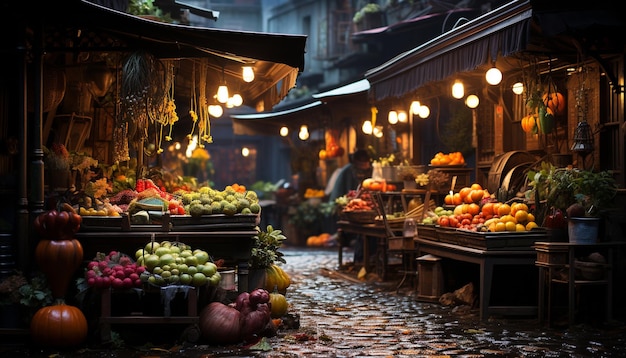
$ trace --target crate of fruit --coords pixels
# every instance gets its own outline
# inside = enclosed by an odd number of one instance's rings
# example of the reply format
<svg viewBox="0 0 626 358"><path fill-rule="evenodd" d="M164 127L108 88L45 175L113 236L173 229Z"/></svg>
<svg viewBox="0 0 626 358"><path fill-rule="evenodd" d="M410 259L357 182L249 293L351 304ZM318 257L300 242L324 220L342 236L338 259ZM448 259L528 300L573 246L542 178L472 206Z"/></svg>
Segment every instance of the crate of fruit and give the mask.
<svg viewBox="0 0 626 358"><path fill-rule="evenodd" d="M530 249L536 242L548 240L547 230L543 228L536 228L529 231L517 232L510 231L494 232L479 232L463 229L456 229L456 237L458 244L469 247L488 250L493 249Z"/></svg>

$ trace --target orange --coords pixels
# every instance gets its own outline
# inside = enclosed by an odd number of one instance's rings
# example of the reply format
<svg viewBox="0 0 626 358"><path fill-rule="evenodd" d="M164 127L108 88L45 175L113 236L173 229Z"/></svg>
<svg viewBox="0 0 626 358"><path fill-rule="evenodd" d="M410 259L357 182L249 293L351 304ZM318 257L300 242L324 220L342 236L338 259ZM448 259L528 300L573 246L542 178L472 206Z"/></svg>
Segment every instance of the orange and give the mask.
<svg viewBox="0 0 626 358"><path fill-rule="evenodd" d="M445 204L448 205L453 205L453 195L449 194L447 194L444 199Z"/></svg>
<svg viewBox="0 0 626 358"><path fill-rule="evenodd" d="M453 204L455 205L459 205L463 203L463 199L461 198L460 193L454 193L453 196Z"/></svg>
<svg viewBox="0 0 626 358"><path fill-rule="evenodd" d="M482 213L486 216L492 216L494 213L494 204L491 202L487 202L489 203L485 203L482 207Z"/></svg>
<svg viewBox="0 0 626 358"><path fill-rule="evenodd" d="M476 190L483 190L482 186L481 185L477 183L473 183L470 187L471 189Z"/></svg>
<svg viewBox="0 0 626 358"><path fill-rule="evenodd" d="M479 214L479 213L481 209L479 205L475 203L469 203L467 207L467 212L471 214L473 216Z"/></svg>
<svg viewBox="0 0 626 358"><path fill-rule="evenodd" d="M522 210L518 210L515 214L515 220L519 223L526 223L528 220L528 214L526 211Z"/></svg>
<svg viewBox="0 0 626 358"><path fill-rule="evenodd" d="M535 228L539 227L537 223L533 221L529 221L526 225L525 227L528 232L534 228Z"/></svg>
<svg viewBox="0 0 626 358"><path fill-rule="evenodd" d="M498 214L500 217L510 214L511 210L511 208L509 204L505 203L501 203L498 208Z"/></svg>
<svg viewBox="0 0 626 358"><path fill-rule="evenodd" d="M495 224L495 232L499 232L506 231L506 224L503 222L498 222L496 223Z"/></svg>
<svg viewBox="0 0 626 358"><path fill-rule="evenodd" d="M465 197L466 197L470 194L472 189L469 187L464 187L460 189L459 192L460 195L464 202Z"/></svg>
<svg viewBox="0 0 626 358"><path fill-rule="evenodd" d="M517 224L515 222L509 221L505 223L505 231L516 231L516 228Z"/></svg>
<svg viewBox="0 0 626 358"><path fill-rule="evenodd" d="M505 222L510 222L517 223L516 218L509 214L507 214L500 217L500 221Z"/></svg>
<svg viewBox="0 0 626 358"><path fill-rule="evenodd" d="M532 222L536 221L535 220L535 218L533 214L532 213L528 213L527 216L527 221Z"/></svg>
<svg viewBox="0 0 626 358"><path fill-rule="evenodd" d="M374 179L370 178L367 178L363 180L362 185L363 189L369 190L371 189L371 185L375 182Z"/></svg>
<svg viewBox="0 0 626 358"><path fill-rule="evenodd" d="M514 230L520 232L522 231L526 231L526 229L524 225L518 223L517 225L516 223L516 230Z"/></svg>
<svg viewBox="0 0 626 358"><path fill-rule="evenodd" d="M484 198L484 193L482 189L472 189L469 195L471 197L472 201L477 203Z"/></svg>
<svg viewBox="0 0 626 358"><path fill-rule="evenodd" d="M469 194L463 198L463 202L467 204L474 203L474 201L471 195L471 191L470 194Z"/></svg>

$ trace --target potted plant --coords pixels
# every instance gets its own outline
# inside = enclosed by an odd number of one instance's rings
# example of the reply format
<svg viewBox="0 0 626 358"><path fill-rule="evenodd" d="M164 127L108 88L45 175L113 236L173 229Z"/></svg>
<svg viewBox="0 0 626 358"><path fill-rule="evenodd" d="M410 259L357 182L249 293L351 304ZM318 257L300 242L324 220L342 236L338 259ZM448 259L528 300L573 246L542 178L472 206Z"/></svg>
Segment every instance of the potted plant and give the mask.
<svg viewBox="0 0 626 358"><path fill-rule="evenodd" d="M579 224L595 227L597 237L597 229L601 216L614 206L613 200L617 192L617 185L611 171L601 171L585 170L571 167L559 168L550 163L543 162L538 171L530 170L527 175L529 182L537 207L544 212L543 226L561 229L568 228L568 235L572 242L572 226ZM588 235L594 235L593 231Z"/></svg>
<svg viewBox="0 0 626 358"><path fill-rule="evenodd" d="M0 281L0 311L3 322L0 326L8 328L13 325L13 328L27 327L30 320L36 311L41 308L53 304L52 294L43 275L39 273L33 275L29 278L20 271L17 271ZM4 319L11 319L11 322L4 322Z"/></svg>
<svg viewBox="0 0 626 358"><path fill-rule="evenodd" d="M413 189L417 188L417 184L416 180L419 174L422 174L424 171L422 166L404 165L405 164L397 166L397 175L399 179L404 182L404 189Z"/></svg>
<svg viewBox="0 0 626 358"><path fill-rule="evenodd" d="M283 243L286 239L281 230L274 229L272 225L268 225L265 231L257 226L257 234L253 238L253 244L251 252L251 256L248 263L249 267L248 286L251 289L259 287L264 287L266 274L267 269L276 263L286 263L283 253L279 251Z"/></svg>
<svg viewBox="0 0 626 358"><path fill-rule="evenodd" d="M355 13L353 17L353 21L359 31L361 31L377 27L384 26L384 13L381 6L376 3L368 3Z"/></svg>

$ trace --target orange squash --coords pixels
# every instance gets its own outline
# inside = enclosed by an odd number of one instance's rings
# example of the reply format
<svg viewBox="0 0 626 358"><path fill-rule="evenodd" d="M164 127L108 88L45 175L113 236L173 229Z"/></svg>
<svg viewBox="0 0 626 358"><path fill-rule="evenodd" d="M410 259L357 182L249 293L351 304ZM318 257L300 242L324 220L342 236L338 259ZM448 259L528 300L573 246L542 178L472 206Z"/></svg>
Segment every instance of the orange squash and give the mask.
<svg viewBox="0 0 626 358"><path fill-rule="evenodd" d="M83 342L87 336L88 332L88 326L86 318L79 308L62 303L54 305L43 307L36 312L31 321L30 328L30 332L33 339L36 343L44 346L65 347L77 346Z"/></svg>
<svg viewBox="0 0 626 358"><path fill-rule="evenodd" d="M546 106L551 110L554 115L560 115L565 113L566 107L566 102L564 97L562 93L556 92L548 93L543 95L543 101Z"/></svg>
<svg viewBox="0 0 626 358"><path fill-rule="evenodd" d="M529 133L536 133L537 128L536 125L536 120L534 115L530 114L522 118L521 122L521 126L524 132Z"/></svg>

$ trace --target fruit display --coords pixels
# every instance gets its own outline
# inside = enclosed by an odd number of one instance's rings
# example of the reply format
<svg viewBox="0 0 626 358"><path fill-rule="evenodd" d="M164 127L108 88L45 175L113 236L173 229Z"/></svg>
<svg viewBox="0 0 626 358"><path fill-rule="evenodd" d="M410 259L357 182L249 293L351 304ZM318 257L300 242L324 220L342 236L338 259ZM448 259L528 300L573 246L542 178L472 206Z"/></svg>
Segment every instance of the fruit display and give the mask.
<svg viewBox="0 0 626 358"><path fill-rule="evenodd" d="M146 271L145 267L138 265L132 258L125 254L116 251L112 251L107 254L99 253L88 263L85 272L85 279L88 286L96 288L103 288L126 289L135 287L140 288L144 285L140 277Z"/></svg>
<svg viewBox="0 0 626 358"><path fill-rule="evenodd" d="M475 182L469 187L462 187L459 192L446 195L445 200L446 205L455 207L451 210L447 210L442 207L438 207L421 221L425 224L436 224L442 227L449 227L481 232L491 232L514 231L518 232L529 231L540 226L535 221L535 215L531 213L527 204L523 202L504 203L496 201L490 193Z"/></svg>
<svg viewBox="0 0 626 358"><path fill-rule="evenodd" d="M434 156L430 161L430 165L435 166L458 166L465 165L465 160L461 152L453 152L449 153L438 152Z"/></svg>
<svg viewBox="0 0 626 358"><path fill-rule="evenodd" d="M375 191L379 191L384 192L397 190L396 184L390 183L383 179L379 179L367 178L362 181L361 186L362 190Z"/></svg>
<svg viewBox="0 0 626 358"><path fill-rule="evenodd" d="M221 279L221 275L217 269L218 265L210 260L210 256L207 251L200 249L193 249L188 245L178 242L170 242L166 240L161 242L152 241L146 244L145 247L138 249L135 254L138 266L145 267L145 271L140 274L140 278L143 283L147 283L158 286L175 285L187 285L196 287L200 287L205 285L218 286Z"/></svg>

